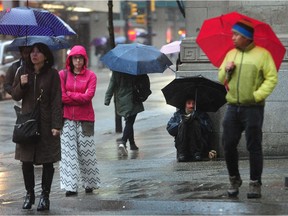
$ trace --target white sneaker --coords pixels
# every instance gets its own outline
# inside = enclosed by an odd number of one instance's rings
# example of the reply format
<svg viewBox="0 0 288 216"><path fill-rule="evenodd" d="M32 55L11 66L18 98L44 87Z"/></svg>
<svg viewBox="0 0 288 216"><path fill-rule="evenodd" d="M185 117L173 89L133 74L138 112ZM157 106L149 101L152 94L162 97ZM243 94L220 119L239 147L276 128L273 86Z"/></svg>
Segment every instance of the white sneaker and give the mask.
<svg viewBox="0 0 288 216"><path fill-rule="evenodd" d="M124 155L122 156L127 156L128 154L128 152L125 146L123 145L125 144L119 144L118 148L119 154Z"/></svg>

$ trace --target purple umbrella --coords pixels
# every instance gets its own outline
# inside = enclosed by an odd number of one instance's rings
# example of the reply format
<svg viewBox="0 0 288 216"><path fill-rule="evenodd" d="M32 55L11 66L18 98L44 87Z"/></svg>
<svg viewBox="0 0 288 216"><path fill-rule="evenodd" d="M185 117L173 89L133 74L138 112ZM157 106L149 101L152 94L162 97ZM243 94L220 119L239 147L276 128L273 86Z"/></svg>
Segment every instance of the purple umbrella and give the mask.
<svg viewBox="0 0 288 216"><path fill-rule="evenodd" d="M90 44L96 46L102 46L106 44L107 42L107 38L105 37L97 37L93 39Z"/></svg>
<svg viewBox="0 0 288 216"><path fill-rule="evenodd" d="M17 7L15 8L7 9L0 12L0 34L8 35L21 36L33 35L46 36L74 35L76 34L74 30L66 23L62 19L55 15L45 10L35 8L21 7Z"/></svg>

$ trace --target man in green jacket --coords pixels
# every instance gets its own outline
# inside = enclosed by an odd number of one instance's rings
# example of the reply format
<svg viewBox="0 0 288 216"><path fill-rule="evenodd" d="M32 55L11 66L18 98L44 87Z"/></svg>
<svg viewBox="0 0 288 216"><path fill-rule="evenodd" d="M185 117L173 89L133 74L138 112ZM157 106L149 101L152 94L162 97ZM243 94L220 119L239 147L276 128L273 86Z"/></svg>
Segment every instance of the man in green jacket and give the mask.
<svg viewBox="0 0 288 216"><path fill-rule="evenodd" d="M271 54L264 48L256 46L253 42L254 29L251 22L241 19L232 28L233 34L232 38L235 48L229 51L219 69L218 79L225 85L227 92L226 99L228 104L223 123L223 140L224 154L229 175L230 187L227 191L229 197L236 197L239 193L239 188L242 183L238 166L238 154L237 147L243 131L245 131L246 145L249 152L250 170L250 177L249 190L247 194L247 198L261 198L261 179L263 167L262 138L262 130L264 111L265 100L272 92L276 85L278 80L276 67Z"/></svg>

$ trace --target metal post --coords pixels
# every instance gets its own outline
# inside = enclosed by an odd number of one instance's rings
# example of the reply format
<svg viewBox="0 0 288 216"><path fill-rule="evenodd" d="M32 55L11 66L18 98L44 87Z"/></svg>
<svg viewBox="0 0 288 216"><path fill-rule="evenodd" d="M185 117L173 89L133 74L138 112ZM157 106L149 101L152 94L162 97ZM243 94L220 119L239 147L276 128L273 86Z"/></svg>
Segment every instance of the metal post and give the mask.
<svg viewBox="0 0 288 216"><path fill-rule="evenodd" d="M125 0L124 5L124 18L125 24L124 29L126 41L126 43L130 43L128 35L129 25L129 20L128 16L129 12L129 4L127 0Z"/></svg>
<svg viewBox="0 0 288 216"><path fill-rule="evenodd" d="M14 1L12 1L12 7L14 8L15 7L19 7L20 5L20 1L18 0Z"/></svg>
<svg viewBox="0 0 288 216"><path fill-rule="evenodd" d="M109 0L108 3L108 10L109 8L108 17L109 26L108 28L109 32L109 36L111 49L113 49L115 46L115 37L114 32L113 15L113 0ZM114 98L115 116L115 132L117 133L121 133L122 131L122 121L121 116L117 115L116 109L116 105L115 96Z"/></svg>
<svg viewBox="0 0 288 216"><path fill-rule="evenodd" d="M146 7L147 19L146 17L147 21L147 43L148 45L152 45L152 19L151 6L151 2L152 1L148 0L146 2Z"/></svg>

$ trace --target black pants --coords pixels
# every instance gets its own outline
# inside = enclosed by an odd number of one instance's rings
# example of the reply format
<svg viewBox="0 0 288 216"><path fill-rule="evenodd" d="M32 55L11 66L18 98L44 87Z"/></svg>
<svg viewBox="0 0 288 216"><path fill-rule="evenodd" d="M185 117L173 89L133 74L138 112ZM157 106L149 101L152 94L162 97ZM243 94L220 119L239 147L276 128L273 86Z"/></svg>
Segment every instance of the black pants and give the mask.
<svg viewBox="0 0 288 216"><path fill-rule="evenodd" d="M125 119L125 127L123 132L122 141L123 141L125 145L127 141L128 139L130 143L130 144L134 144L135 143L134 138L134 131L133 127L137 114L134 115L130 116L126 118Z"/></svg>
<svg viewBox="0 0 288 216"><path fill-rule="evenodd" d="M241 136L242 132L245 131L246 143L246 147L249 152L250 172L250 180L258 180L261 184L261 177L263 169L262 137L262 130L264 111L264 106L238 106L228 105L225 115L223 123L223 138L224 154L227 166L228 171L230 176L240 176L239 172L238 163L238 152L237 147L239 143Z"/></svg>
<svg viewBox="0 0 288 216"><path fill-rule="evenodd" d="M179 155L180 154L185 156L188 158L192 158L196 154L201 154L202 150L202 146L201 137L202 137L201 130L200 122L199 121L195 119L191 119L190 121L181 123L178 128L178 133L175 140L175 146L177 150L177 154Z"/></svg>

